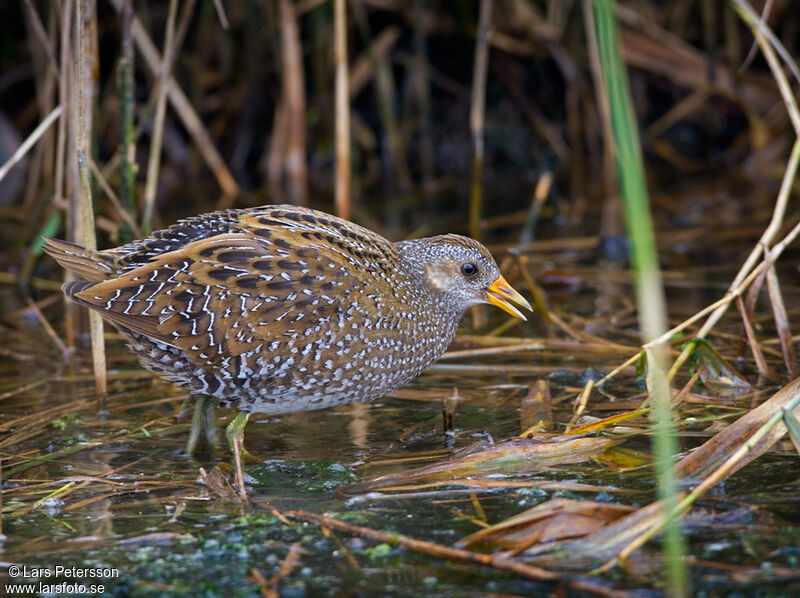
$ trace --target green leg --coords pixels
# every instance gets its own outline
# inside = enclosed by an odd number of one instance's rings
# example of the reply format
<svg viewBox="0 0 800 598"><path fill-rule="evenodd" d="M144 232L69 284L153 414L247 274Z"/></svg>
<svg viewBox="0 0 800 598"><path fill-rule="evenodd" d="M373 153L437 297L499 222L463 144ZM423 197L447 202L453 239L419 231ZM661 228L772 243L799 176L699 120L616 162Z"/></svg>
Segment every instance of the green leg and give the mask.
<svg viewBox="0 0 800 598"><path fill-rule="evenodd" d="M197 444L200 436L200 432L203 425L204 408L204 404L207 397L201 396L195 399L190 434L185 447L185 453L188 455L194 455L197 448Z"/></svg>
<svg viewBox="0 0 800 598"><path fill-rule="evenodd" d="M247 454L243 447L244 430L250 414L240 411L228 425L226 429L226 435L234 454L235 478L238 493L243 502L247 503L247 496L244 481L244 475L242 463L243 454Z"/></svg>
<svg viewBox="0 0 800 598"><path fill-rule="evenodd" d="M190 434L185 447L185 451L187 455L193 455L197 449L197 445L202 431L207 443L210 456L215 456L218 448L216 421L214 414L216 407L216 402L214 398L207 395L199 395L195 400Z"/></svg>
<svg viewBox="0 0 800 598"><path fill-rule="evenodd" d="M219 452L219 443L216 413L217 401L209 396L209 400L205 404L203 423L203 430L205 434L206 443L210 457L215 458Z"/></svg>

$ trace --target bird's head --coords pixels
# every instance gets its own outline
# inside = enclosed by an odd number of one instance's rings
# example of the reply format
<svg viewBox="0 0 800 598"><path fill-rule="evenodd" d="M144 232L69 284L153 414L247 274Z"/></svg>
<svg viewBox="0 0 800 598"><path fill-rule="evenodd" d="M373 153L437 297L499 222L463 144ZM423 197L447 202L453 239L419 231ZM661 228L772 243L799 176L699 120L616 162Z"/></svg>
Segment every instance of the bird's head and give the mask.
<svg viewBox="0 0 800 598"><path fill-rule="evenodd" d="M421 274L424 285L440 295L447 305L462 312L475 305L482 303L491 303L515 317L527 320L514 303L532 312L529 302L508 284L488 250L483 245L472 239L458 235L451 234L402 242L398 244L401 254L404 258L414 262L413 267Z"/></svg>

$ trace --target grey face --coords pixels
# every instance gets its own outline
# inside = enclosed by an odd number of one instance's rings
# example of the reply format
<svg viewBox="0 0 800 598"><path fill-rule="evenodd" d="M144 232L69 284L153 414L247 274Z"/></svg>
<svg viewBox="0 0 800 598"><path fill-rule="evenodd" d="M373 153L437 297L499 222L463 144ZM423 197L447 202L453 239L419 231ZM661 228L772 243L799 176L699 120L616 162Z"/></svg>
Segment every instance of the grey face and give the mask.
<svg viewBox="0 0 800 598"><path fill-rule="evenodd" d="M433 291L444 308L463 311L474 305L487 302L487 290L500 276L499 268L485 247L473 240L459 235L444 235L442 236L403 242L398 245L410 268L418 272L424 285Z"/></svg>
<svg viewBox="0 0 800 598"><path fill-rule="evenodd" d="M463 310L477 304L486 302L486 290L500 275L499 269L493 259L489 255L472 248L455 246L450 248L446 255L434 256L427 262L425 269L425 278L429 284L448 298L448 303L456 304Z"/></svg>

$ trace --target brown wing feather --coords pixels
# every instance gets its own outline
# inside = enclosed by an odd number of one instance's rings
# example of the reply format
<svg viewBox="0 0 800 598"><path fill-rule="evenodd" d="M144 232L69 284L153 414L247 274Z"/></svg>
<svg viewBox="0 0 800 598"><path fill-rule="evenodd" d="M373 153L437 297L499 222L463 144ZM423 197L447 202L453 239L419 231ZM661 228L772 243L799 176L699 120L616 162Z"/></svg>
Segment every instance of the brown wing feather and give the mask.
<svg viewBox="0 0 800 598"><path fill-rule="evenodd" d="M354 267L354 263L364 264L366 260L348 245L338 245L338 235L330 240L327 233L309 238L277 226L263 226L245 232L224 234L192 242L177 251L169 252L112 280L101 282L75 294L77 300L103 312L104 316L114 323L152 338L181 348L196 363L214 364L225 358L265 349L265 344L305 335L326 326L332 319L345 317L344 306L374 283L366 269ZM390 252L391 244L383 240Z"/></svg>
<svg viewBox="0 0 800 598"><path fill-rule="evenodd" d="M67 241L42 236L43 242L42 249L59 263L63 268L76 274L85 280L94 281L99 281L109 278L115 274L113 259L99 251L91 250Z"/></svg>
<svg viewBox="0 0 800 598"><path fill-rule="evenodd" d="M315 240L310 234L315 231L321 239L336 243L348 242L365 250L371 246L391 246L389 242L378 234L350 222L328 214L307 208L289 205L271 205L240 210L226 210L203 214L181 220L166 229L154 232L151 237L105 251L103 257L112 261L115 269L119 272L135 269L169 252L180 250L192 242L230 233L248 233L270 239L274 231L282 230L306 235L305 239Z"/></svg>

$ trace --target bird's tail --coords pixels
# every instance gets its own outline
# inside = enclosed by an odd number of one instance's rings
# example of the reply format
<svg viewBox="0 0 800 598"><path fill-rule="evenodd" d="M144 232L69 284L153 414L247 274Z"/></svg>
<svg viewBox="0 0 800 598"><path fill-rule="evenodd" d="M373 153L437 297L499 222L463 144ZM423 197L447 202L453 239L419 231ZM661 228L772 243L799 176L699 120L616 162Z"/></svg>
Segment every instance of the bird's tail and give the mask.
<svg viewBox="0 0 800 598"><path fill-rule="evenodd" d="M112 277L116 272L114 265L113 258L99 251L87 249L74 243L47 237L43 237L43 250L57 261L63 268L76 274L86 281L99 282Z"/></svg>

